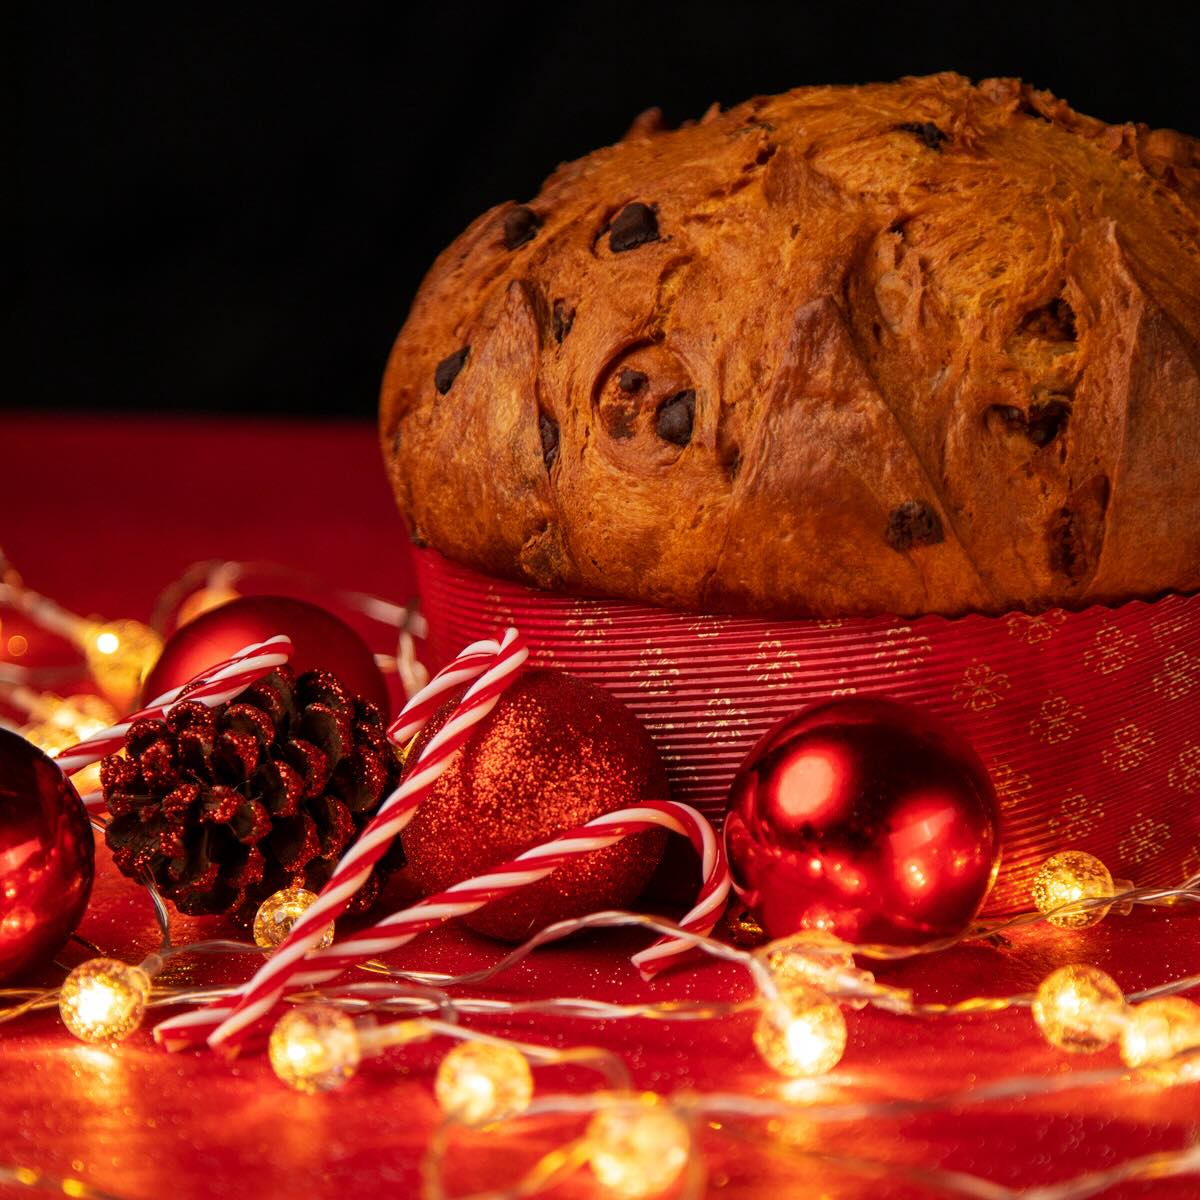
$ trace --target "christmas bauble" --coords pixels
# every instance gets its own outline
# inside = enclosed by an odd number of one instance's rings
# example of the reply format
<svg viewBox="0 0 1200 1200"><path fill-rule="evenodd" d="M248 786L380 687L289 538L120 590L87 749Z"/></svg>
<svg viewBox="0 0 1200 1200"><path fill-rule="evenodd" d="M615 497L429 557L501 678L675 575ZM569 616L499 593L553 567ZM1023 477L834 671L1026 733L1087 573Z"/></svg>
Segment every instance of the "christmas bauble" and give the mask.
<svg viewBox="0 0 1200 1200"><path fill-rule="evenodd" d="M308 602L289 597L247 596L213 608L178 628L168 640L157 663L146 678L142 693L148 700L188 681L204 670L250 644L278 634L288 635L295 649L290 664L297 675L315 669L330 671L352 692L377 705L386 716L391 709L387 686L369 648L357 633L336 616Z"/></svg>
<svg viewBox="0 0 1200 1200"><path fill-rule="evenodd" d="M94 872L94 841L88 818L75 789L49 757L19 735L0 728L0 983L36 969L50 960L77 926L90 895Z"/></svg>
<svg viewBox="0 0 1200 1200"><path fill-rule="evenodd" d="M455 754L401 837L415 880L429 894L484 871L599 815L645 801L669 798L665 770L645 729L622 703L596 686L559 672L529 669L505 690L492 712L480 722L468 744ZM664 834L643 833L565 864L547 878L464 918L469 927L496 937L517 942L553 922L606 908L624 908L643 890L662 854ZM429 723L406 760L412 764L429 738L447 719L461 693L456 693Z"/></svg>
<svg viewBox="0 0 1200 1200"><path fill-rule="evenodd" d="M921 710L881 699L847 698L819 704L782 721L752 750L733 781L724 830L729 860L740 895L773 939L807 929L828 931L846 942L916 944L962 932L979 912L1000 864L996 794L983 765L970 746L947 726Z"/></svg>

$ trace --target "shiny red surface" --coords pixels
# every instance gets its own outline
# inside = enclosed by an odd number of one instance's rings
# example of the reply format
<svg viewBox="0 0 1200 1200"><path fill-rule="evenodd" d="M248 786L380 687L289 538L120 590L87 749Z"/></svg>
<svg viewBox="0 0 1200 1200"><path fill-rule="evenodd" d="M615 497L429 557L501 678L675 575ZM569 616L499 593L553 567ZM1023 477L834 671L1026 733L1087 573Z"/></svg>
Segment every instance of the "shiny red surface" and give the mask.
<svg viewBox="0 0 1200 1200"><path fill-rule="evenodd" d="M370 427L9 418L0 443L0 542L31 583L79 610L146 617L158 588L196 558L269 556L348 585L406 600L411 584L404 531L393 510ZM420 1157L436 1120L431 1075L448 1042L398 1049L369 1062L343 1093L310 1099L282 1090L261 1058L229 1065L208 1056L169 1057L156 1049L146 1031L112 1052L76 1044L50 1013L0 1028L0 1162L70 1176L129 1198L416 1196ZM742 1141L734 1124L703 1134L711 1196L736 1200L797 1195L846 1200L900 1200L940 1194L908 1172L935 1166L974 1173L1008 1187L1028 1187L1185 1145L1200 1134L1198 1087L1166 1091L1129 1080L1100 1090L878 1122L815 1126L800 1114L788 1132L799 1160L764 1152L762 1127L744 1127L754 1141ZM1087 1060L1071 1059L1044 1044L1025 1011L932 1022L850 1011L848 1052L832 1081L800 1088L800 1099L926 1097L1020 1072L1047 1081L1118 1061L1113 1050ZM1128 991L1200 971L1200 913L1169 908L1119 917L1080 933L1046 929L1017 933L1007 946L973 946L879 971L880 977L931 1000L1030 991L1053 966L1080 960L1100 964ZM639 1085L667 1092L686 1087L782 1096L786 1087L759 1065L751 1049L749 1017L711 1026L523 1020L503 1028L551 1045L600 1044L625 1055ZM557 993L630 1000L658 997L742 997L747 981L735 966L710 964L647 986L624 960L634 936L610 933L547 949L493 983L485 994L520 998ZM147 897L117 874L101 849L95 893L79 932L105 951L135 961L156 943ZM499 1185L562 1137L563 1127L545 1124L508 1138L495 1133L463 1143L453 1156L452 1182L461 1190ZM497 945L469 932L446 930L413 943L401 960L428 969L457 971L494 961ZM292 523L279 525L277 500L254 475L254 466L275 459L332 476ZM204 959L175 965L167 979L242 980L250 963ZM1200 1194L1196 1177L1123 1187L1105 1196L1183 1200ZM541 1090L591 1086L594 1078L582 1070L537 1071ZM176 936L187 940L225 927L179 920ZM49 488L41 465L52 452L58 478L79 483ZM846 1157L888 1163L873 1174L847 1169ZM584 1178L559 1194L597 1196ZM62 553L62 538L85 527L71 555ZM73 945L60 957L75 963L87 953ZM187 487L179 486L178 464L187 455ZM0 1197L30 1195L0 1184ZM62 973L51 968L40 982L55 983Z"/></svg>
<svg viewBox="0 0 1200 1200"><path fill-rule="evenodd" d="M82 804L75 789L46 755L15 734L0 728L0 984L45 966L76 927L91 892L94 869L94 838Z"/></svg>
<svg viewBox="0 0 1200 1200"><path fill-rule="evenodd" d="M161 657L145 681L142 694L147 701L193 679L208 666L233 655L246 646L278 634L286 634L293 642L292 665L297 674L317 668L333 672L352 692L384 708L388 702L387 686L364 639L335 616L308 602L288 597L255 595L239 598L205 613L174 632L165 644Z"/></svg>
<svg viewBox="0 0 1200 1200"><path fill-rule="evenodd" d="M994 789L977 755L951 730L922 710L886 701L852 697L813 706L780 723L754 748L732 784L723 832L736 887L770 935L777 938L808 929L823 930L851 943L917 944L961 933L977 915L995 876L999 858L998 812Z"/></svg>

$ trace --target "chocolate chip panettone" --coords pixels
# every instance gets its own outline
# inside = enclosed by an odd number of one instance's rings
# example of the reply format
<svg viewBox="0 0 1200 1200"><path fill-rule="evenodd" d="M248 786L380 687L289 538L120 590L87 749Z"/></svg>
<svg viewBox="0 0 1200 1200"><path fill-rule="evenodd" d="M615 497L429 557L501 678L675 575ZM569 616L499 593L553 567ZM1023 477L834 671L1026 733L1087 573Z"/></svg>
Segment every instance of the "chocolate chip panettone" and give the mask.
<svg viewBox="0 0 1200 1200"><path fill-rule="evenodd" d="M545 588L702 609L805 615L964 613L1079 605L1200 588L1200 142L1173 132L1104 124L1014 80L970 81L950 74L884 85L810 88L749 102L672 132L647 113L618 144L558 169L529 204L503 204L480 217L433 265L399 337L382 386L382 434L393 483L414 538L469 566Z"/></svg>

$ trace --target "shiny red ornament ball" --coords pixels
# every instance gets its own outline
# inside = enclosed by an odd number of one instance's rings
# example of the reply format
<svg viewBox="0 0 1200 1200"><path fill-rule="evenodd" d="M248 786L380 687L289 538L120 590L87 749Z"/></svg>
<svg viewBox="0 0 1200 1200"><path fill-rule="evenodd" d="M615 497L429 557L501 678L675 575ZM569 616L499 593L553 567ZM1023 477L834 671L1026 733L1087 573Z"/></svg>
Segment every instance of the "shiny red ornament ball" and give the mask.
<svg viewBox="0 0 1200 1200"><path fill-rule="evenodd" d="M413 876L427 895L478 874L597 816L644 801L670 798L665 770L645 729L622 703L595 685L552 670L526 670L510 685L464 747L456 753L401 836ZM665 834L641 833L564 865L550 876L463 919L473 930L517 942L552 923L606 908L626 908L645 887L663 852ZM461 690L431 720L406 759L411 765L427 741L447 721Z"/></svg>
<svg viewBox="0 0 1200 1200"><path fill-rule="evenodd" d="M805 930L824 930L850 943L918 944L963 932L977 915L997 874L1000 857L997 796L982 762L965 740L929 713L885 699L846 698L815 705L781 722L753 748L732 783L723 835L738 892L773 939Z"/></svg>
<svg viewBox="0 0 1200 1200"><path fill-rule="evenodd" d="M86 812L74 787L46 754L15 733L0 728L0 983L34 972L50 961L78 924L88 901L94 877L94 839Z"/></svg>
<svg viewBox="0 0 1200 1200"><path fill-rule="evenodd" d="M316 668L332 672L349 691L377 705L386 716L391 710L388 688L371 651L361 637L341 619L311 603L290 597L268 596L245 596L211 609L179 628L168 639L160 657L143 684L142 697L148 700L190 680L202 671L248 645L282 633L293 641L294 651L291 664L297 675Z"/></svg>

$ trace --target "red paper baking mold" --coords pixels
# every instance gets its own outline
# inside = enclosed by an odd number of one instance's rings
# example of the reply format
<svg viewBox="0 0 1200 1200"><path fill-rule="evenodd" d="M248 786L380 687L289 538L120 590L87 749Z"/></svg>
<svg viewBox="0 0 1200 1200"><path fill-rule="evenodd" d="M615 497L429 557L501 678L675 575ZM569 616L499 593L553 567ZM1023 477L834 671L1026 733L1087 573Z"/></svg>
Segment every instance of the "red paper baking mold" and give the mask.
<svg viewBox="0 0 1200 1200"><path fill-rule="evenodd" d="M781 620L686 613L617 601L575 598L537 591L476 573L425 549L415 557L435 667L450 659L467 643L511 623L522 629L537 664L572 672L613 691L644 721L666 762L674 796L719 821L731 778L748 750L779 719L810 703L837 695L878 694L925 706L953 723L969 738L991 772L1002 806L1004 861L987 909L993 913L1028 907L1031 877L1049 854L1066 847L1085 849L1104 860L1115 875L1142 884L1174 884L1200 869L1200 595L1073 611L1053 610L1039 615Z"/></svg>

